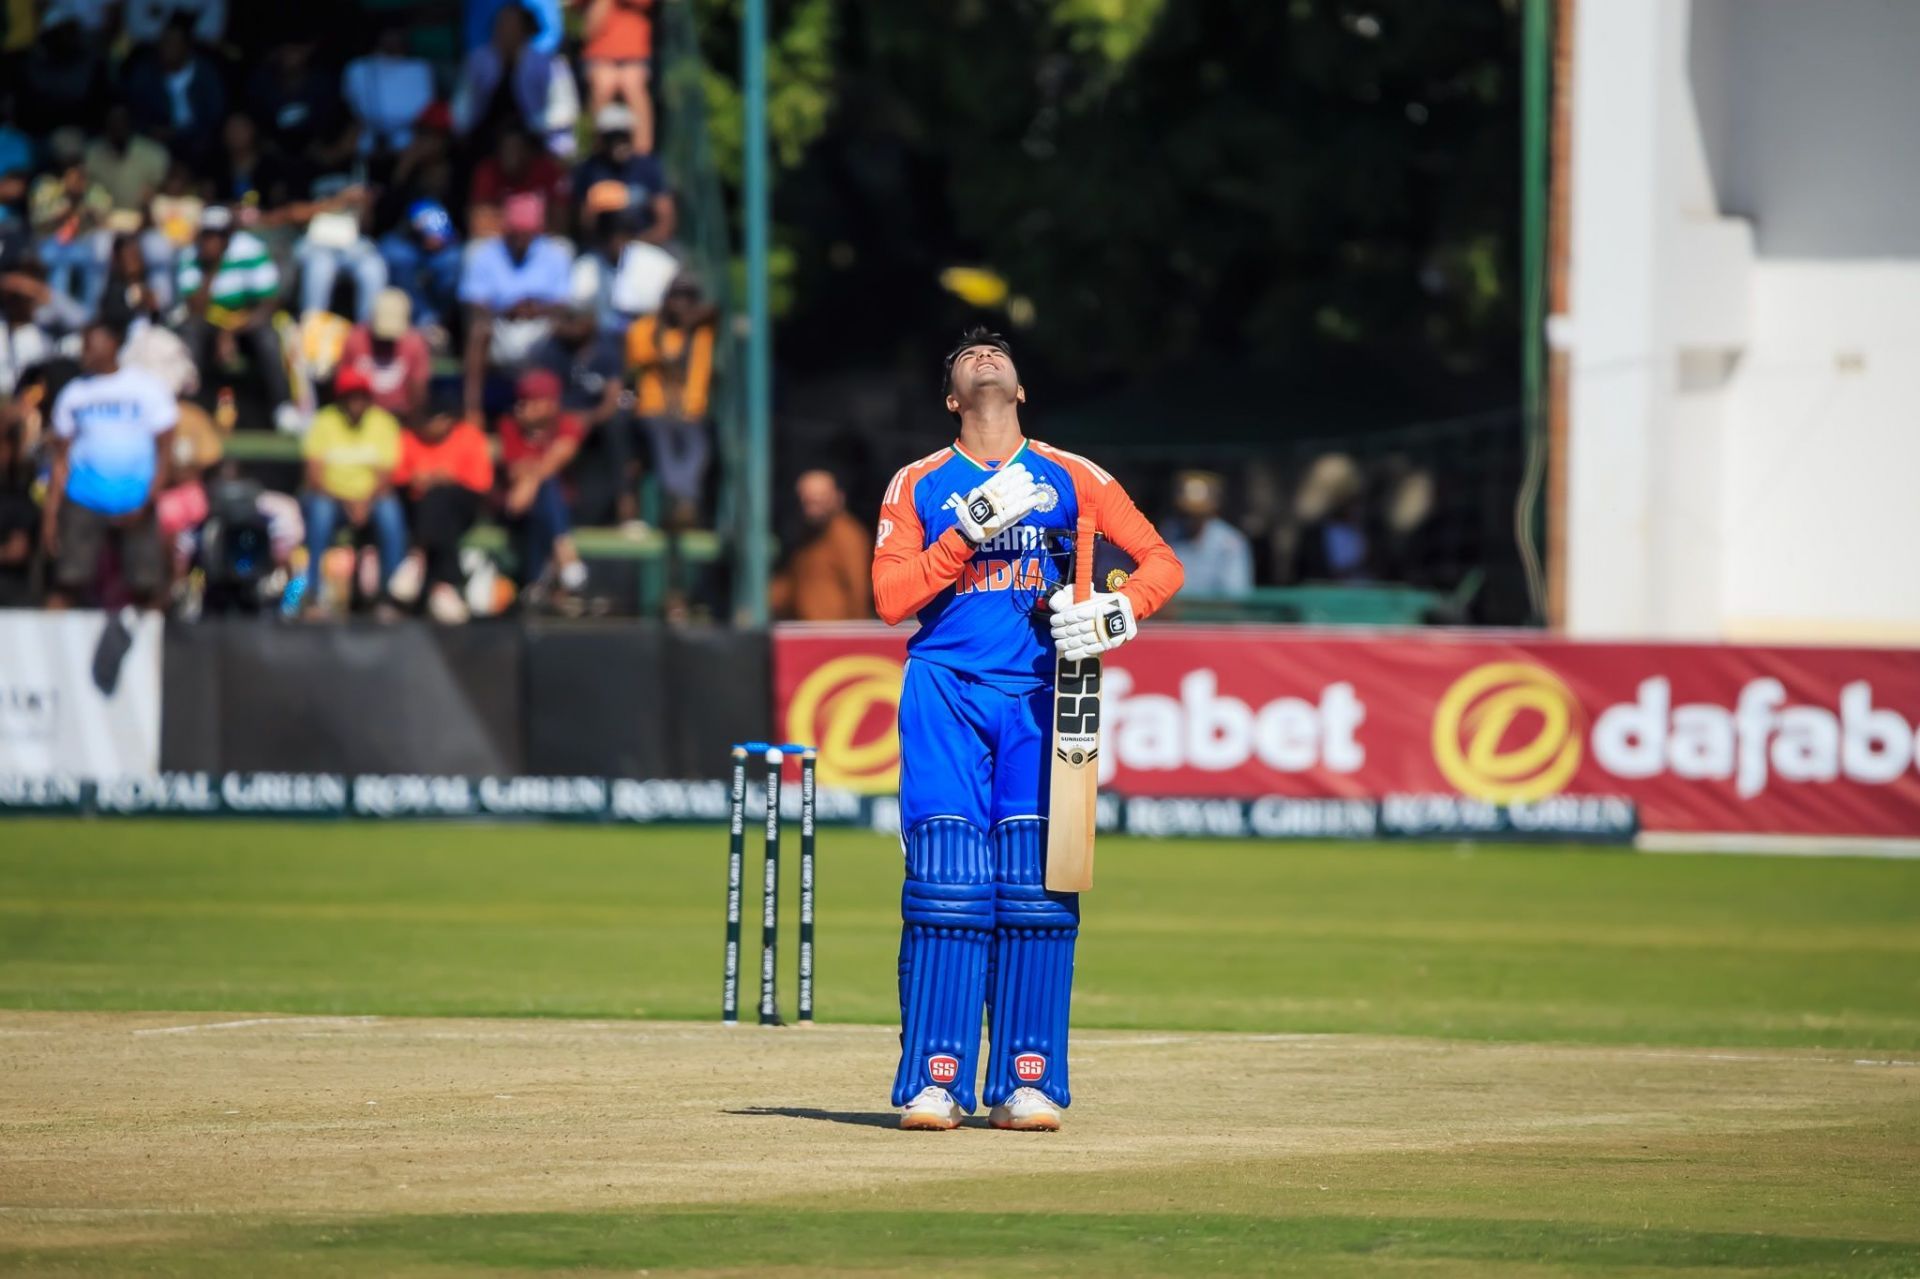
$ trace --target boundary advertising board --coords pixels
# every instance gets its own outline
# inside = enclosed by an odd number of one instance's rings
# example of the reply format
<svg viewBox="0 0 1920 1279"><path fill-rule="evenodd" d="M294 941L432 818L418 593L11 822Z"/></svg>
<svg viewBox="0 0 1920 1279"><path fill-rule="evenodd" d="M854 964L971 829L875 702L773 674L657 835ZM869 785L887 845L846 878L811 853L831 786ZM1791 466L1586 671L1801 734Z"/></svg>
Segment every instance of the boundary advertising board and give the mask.
<svg viewBox="0 0 1920 1279"><path fill-rule="evenodd" d="M1578 828L1585 808L1624 803L1648 832L1920 838L1920 653L1896 650L1567 642L1528 633L1400 632L1366 635L1170 625L1150 629L1108 658L1101 763L1102 790L1123 798L1370 800L1562 813ZM787 737L821 746L821 783L881 795L897 787L899 760L895 724L907 636L877 626L777 627L774 640L775 722Z"/></svg>

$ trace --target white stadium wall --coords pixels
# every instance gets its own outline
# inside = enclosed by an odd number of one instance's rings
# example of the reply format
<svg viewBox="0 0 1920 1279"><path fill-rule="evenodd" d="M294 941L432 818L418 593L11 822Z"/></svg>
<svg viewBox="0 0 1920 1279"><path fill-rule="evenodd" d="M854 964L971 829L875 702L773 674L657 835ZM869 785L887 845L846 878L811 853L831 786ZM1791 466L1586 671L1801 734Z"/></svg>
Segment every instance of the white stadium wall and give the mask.
<svg viewBox="0 0 1920 1279"><path fill-rule="evenodd" d="M1552 339L1569 353L1568 631L1577 636L1920 643L1920 574L1910 566L1920 539L1920 285L1920 74L1920 5L1902 0L1608 0L1575 6L1571 150L1570 315L1556 320Z"/></svg>

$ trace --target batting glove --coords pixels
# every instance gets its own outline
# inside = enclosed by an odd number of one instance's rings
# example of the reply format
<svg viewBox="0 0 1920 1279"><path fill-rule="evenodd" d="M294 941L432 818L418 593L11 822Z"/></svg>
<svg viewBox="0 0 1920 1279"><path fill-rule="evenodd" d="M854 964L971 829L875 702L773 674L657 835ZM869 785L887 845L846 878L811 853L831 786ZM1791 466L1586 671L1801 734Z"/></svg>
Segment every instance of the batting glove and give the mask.
<svg viewBox="0 0 1920 1279"><path fill-rule="evenodd" d="M1137 628L1133 605L1128 597L1119 593L1096 593L1084 602L1074 603L1072 587L1063 587L1050 600L1052 632L1059 658L1069 661L1077 661L1109 651L1133 638Z"/></svg>
<svg viewBox="0 0 1920 1279"><path fill-rule="evenodd" d="M1043 492L1023 463L1014 464L993 474L990 478L967 494L958 511L958 523L963 534L977 546L1019 522L1042 504Z"/></svg>

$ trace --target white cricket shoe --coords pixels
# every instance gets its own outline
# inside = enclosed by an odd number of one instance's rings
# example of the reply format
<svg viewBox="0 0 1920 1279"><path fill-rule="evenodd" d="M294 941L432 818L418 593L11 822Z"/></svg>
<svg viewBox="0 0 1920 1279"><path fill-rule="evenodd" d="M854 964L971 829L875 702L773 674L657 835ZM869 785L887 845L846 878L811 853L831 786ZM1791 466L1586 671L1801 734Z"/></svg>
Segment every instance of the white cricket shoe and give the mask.
<svg viewBox="0 0 1920 1279"><path fill-rule="evenodd" d="M957 1128L966 1115L948 1091L937 1086L926 1087L903 1107L900 1124L902 1130L946 1131Z"/></svg>
<svg viewBox="0 0 1920 1279"><path fill-rule="evenodd" d="M991 1109L988 1123L995 1129L1019 1131L1058 1131L1061 1126L1062 1116L1059 1107L1039 1089L1031 1087L1020 1087L1003 1102Z"/></svg>

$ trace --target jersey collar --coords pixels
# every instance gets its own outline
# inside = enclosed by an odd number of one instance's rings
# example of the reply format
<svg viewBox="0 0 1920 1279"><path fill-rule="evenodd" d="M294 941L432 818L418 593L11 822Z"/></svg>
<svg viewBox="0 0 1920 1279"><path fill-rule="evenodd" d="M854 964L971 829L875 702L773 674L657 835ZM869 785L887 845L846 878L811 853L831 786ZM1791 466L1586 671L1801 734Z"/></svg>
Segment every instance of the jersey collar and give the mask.
<svg viewBox="0 0 1920 1279"><path fill-rule="evenodd" d="M1002 461L998 467L992 467L974 458L963 449L957 439L951 447L954 453L982 471L992 473L1002 470L1009 466L1024 453L1031 441L1023 437L1021 444L1012 455Z"/></svg>

